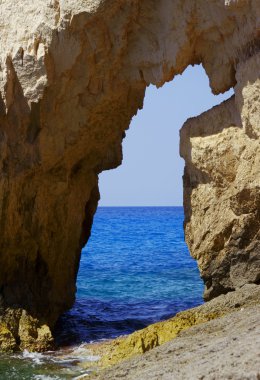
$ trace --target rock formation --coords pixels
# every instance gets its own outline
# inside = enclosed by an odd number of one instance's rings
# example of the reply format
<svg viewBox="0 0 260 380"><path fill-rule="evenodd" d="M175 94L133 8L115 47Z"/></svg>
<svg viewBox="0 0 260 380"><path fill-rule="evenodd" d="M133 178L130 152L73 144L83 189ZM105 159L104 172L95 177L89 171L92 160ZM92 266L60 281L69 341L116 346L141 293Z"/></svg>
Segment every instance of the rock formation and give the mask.
<svg viewBox="0 0 260 380"><path fill-rule="evenodd" d="M100 377L105 379L109 378L107 371L102 371L107 368L112 367L113 378L120 378L118 368L118 364L128 370L133 376L135 371L132 366L131 359L136 358L141 363L140 367L146 366L145 363L150 367L152 364L153 360L148 364L144 355L155 348L161 346L165 347L165 343L170 342L173 346L186 330L187 334L194 329L194 326L203 325L210 321L216 320L215 328L211 333L216 339L213 345L219 345L216 351L220 351L224 348L218 343L219 333L223 334L223 328L219 328L218 324L222 325L224 317L230 314L242 313L241 320L245 326L249 327L246 312L256 306L260 309L259 301L260 295L260 286L252 284L247 284L237 290L224 295L223 294L200 306L178 313L170 319L152 324L143 329L126 336L122 336L115 339L86 345L85 348L87 353L91 353L96 358L95 362L86 362L84 366L94 372L99 372ZM177 355L174 351L167 357L171 367L171 379L175 378L174 370L175 364L178 360ZM189 347L185 347L180 358L184 365L188 364L186 360L182 360L184 355L188 355L193 351L195 356L200 347L200 343L191 351ZM247 353L250 358L251 363L255 360L254 366L251 370L257 370L256 365L258 361L256 357L258 350L256 344L254 352ZM248 334L247 343L243 342L241 349L251 341L255 341L260 338L260 330L257 338L255 334ZM245 369L240 363L238 369L241 378L241 374ZM221 355L218 359L224 362L227 358ZM156 370L162 370L161 365L157 363ZM192 378L191 376L180 376L181 379ZM251 325L252 330L257 330L257 325ZM225 363L225 367L230 367L230 360ZM156 380L161 376L152 374ZM190 363L191 370L197 367ZM236 355L234 351L229 353L230 356ZM203 333L199 340L203 341L204 335ZM209 374L204 368L204 376ZM193 341L191 333L190 336L190 344ZM134 376L143 380L143 376ZM227 326L230 332L232 326ZM163 368L164 374L168 371ZM194 341L198 341L197 335ZM218 361L215 365L220 366ZM207 362L204 355L203 359ZM258 367L260 371L260 362Z"/></svg>
<svg viewBox="0 0 260 380"><path fill-rule="evenodd" d="M202 277L206 285L205 298L208 299L237 288L247 283L258 283L260 279L260 129L260 52L244 62L237 64L235 95L229 100L201 115L186 122L181 131L181 153L186 163L184 178L185 233L187 242L191 252L198 262Z"/></svg>
<svg viewBox="0 0 260 380"><path fill-rule="evenodd" d="M259 281L259 189L259 87L260 9L258 0L225 1L221 0L49 0L25 1L2 0L0 6L1 43L0 50L0 314L0 346L6 349L21 346L40 350L53 344L50 331L59 315L73 304L81 248L87 241L99 197L98 186L98 173L118 166L122 161L121 143L132 117L141 108L146 88L150 83L160 86L182 72L188 65L202 63L208 75L212 91L217 94L235 86L235 98L186 124L182 131L181 153L186 159L185 190L186 238L192 255L197 258L206 287L207 299L246 283Z"/></svg>
<svg viewBox="0 0 260 380"><path fill-rule="evenodd" d="M260 315L259 294L255 293L257 304L253 306L252 300L246 299L247 290L254 292L254 287L259 288L259 286L246 284L241 293L241 289L218 297L199 307L189 310L189 317L185 312L177 314L176 318L147 327L124 338L120 342L114 341L108 342L106 347L96 345L93 350L102 356L101 363L97 361L96 365L88 363L88 372L81 380L110 380L119 379L134 380L138 379L147 380L180 380L187 379L198 380L203 379L208 380L223 379L242 380L240 379L255 380L259 378L260 368L259 356L260 344ZM165 327L169 328L170 335L173 335L172 327L177 327L178 335L173 339L161 345L153 340L156 334L160 340L161 333L166 334ZM212 313L217 310L222 316L202 322L207 313L206 309ZM185 323L186 317L191 321L195 322L193 326L181 326L180 319ZM151 351L146 345L149 341L156 344ZM143 352L145 347L149 350L140 355L136 352ZM197 320L202 318L197 325ZM136 346L132 346L135 341ZM134 351L130 353L130 348Z"/></svg>

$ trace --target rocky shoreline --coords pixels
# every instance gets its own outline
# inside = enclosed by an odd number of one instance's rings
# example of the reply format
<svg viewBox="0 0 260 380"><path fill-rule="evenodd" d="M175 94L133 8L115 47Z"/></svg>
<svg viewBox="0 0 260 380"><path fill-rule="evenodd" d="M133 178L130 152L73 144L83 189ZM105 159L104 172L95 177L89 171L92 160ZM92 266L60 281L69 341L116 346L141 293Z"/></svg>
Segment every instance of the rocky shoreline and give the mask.
<svg viewBox="0 0 260 380"><path fill-rule="evenodd" d="M260 321L260 305L236 311L227 315L191 328L185 331L181 332L177 338L141 356L135 357L116 366L102 372L92 378L98 380L123 379L132 380L137 379L148 380L176 380L191 379L195 380L204 379L211 380L223 379L258 380L260 375L260 360L259 356L260 348L260 333L259 329Z"/></svg>
<svg viewBox="0 0 260 380"><path fill-rule="evenodd" d="M260 65L260 13L259 0L246 1L240 0L171 0L72 0L28 1L2 0L0 5L1 44L0 55L0 310L0 350L48 350L52 344L52 331L60 315L71 308L75 300L76 282L82 248L87 244L99 198L98 176L102 171L115 168L122 163L122 141L133 117L142 108L146 89L150 85L162 86L184 71L190 65L201 64L206 71L212 93L218 94L234 88L234 96L220 105L186 121L180 133L180 154L185 159L184 186L185 238L192 256L196 259L205 287L205 299L209 300L221 294L235 290L248 283L259 283L260 221L260 147L259 143L260 127L259 69Z"/></svg>
<svg viewBox="0 0 260 380"><path fill-rule="evenodd" d="M99 344L87 345L87 349L101 359L95 363L86 363L86 369L89 365L93 371L91 378L100 380L122 378L131 380L139 378L143 380L154 379L259 379L260 373L260 285L247 284L238 290L218 297L198 307L181 312L171 319L151 325L128 336ZM89 379L89 374L81 379Z"/></svg>

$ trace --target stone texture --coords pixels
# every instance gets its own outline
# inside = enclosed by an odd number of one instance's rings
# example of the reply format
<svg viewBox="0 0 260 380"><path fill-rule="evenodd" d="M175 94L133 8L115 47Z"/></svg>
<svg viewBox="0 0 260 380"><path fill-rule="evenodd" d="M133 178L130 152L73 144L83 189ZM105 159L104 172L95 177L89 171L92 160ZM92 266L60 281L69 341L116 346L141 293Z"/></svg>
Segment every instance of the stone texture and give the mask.
<svg viewBox="0 0 260 380"><path fill-rule="evenodd" d="M235 95L231 99L203 114L186 122L181 131L181 154L185 160L184 191L185 221L185 236L191 253L198 262L201 274L206 286L205 296L206 300L227 291L235 289L246 283L258 283L260 279L260 144L260 53L256 55L238 65L236 73L237 83L235 87Z"/></svg>
<svg viewBox="0 0 260 380"><path fill-rule="evenodd" d="M82 377L81 379L112 380L117 379L134 380L138 379L147 380L184 380L188 379L199 380L203 379L208 380L227 379L238 380L258 380L260 375L260 363L259 359L260 341L260 332L259 328L260 318L260 305L238 310L223 317L193 327L180 333L177 338L143 355L132 358L106 370L100 372L95 375Z"/></svg>
<svg viewBox="0 0 260 380"><path fill-rule="evenodd" d="M54 348L54 341L49 327L38 319L31 316L24 310L17 308L13 309L11 308L7 308L0 314L0 351L14 351L19 349L23 350L29 348L33 351L40 351L49 350Z"/></svg>
<svg viewBox="0 0 260 380"><path fill-rule="evenodd" d="M172 318L164 321L153 324L141 330L135 332L127 336L120 337L114 340L101 343L96 343L86 346L87 350L90 350L95 356L100 357L99 361L94 364L96 368L103 369L117 364L138 355L141 355L178 337L185 331L193 327L224 316L237 310L259 305L260 299L260 286L251 284L247 284L236 291L218 297L198 307L181 312Z"/></svg>
<svg viewBox="0 0 260 380"><path fill-rule="evenodd" d="M0 289L3 315L9 310L14 310L12 328L19 332L19 319L16 314L26 315L39 326L53 326L58 316L73 304L81 248L87 241L98 200L98 173L116 167L122 161L121 142L132 117L142 105L145 89L151 83L160 86L182 72L190 64L202 63L209 77L213 93L222 92L236 85L236 106L244 127L235 120L233 127L223 131L219 139L229 146L239 137L238 153L233 148L231 156L232 170L226 166L222 176L211 165L212 178L227 189L237 170L243 181L232 195L234 213L240 213L231 236L234 241L241 239L242 243L230 245L232 253L222 247L228 233L224 229L232 225L231 206L226 207L229 214L223 223L221 236L218 221L221 209L216 204L215 194L212 199L210 224L218 227L215 241L210 230L203 248L197 249L193 241L194 229L189 202L193 204L192 215L200 221L204 200L188 182L189 175L186 168L186 234L192 255L197 257L210 297L249 281L257 281L256 257L259 253L256 233L258 226L257 215L256 184L251 184L253 173L250 163L257 159L257 120L259 63L255 57L259 49L259 24L260 14L259 1L189 0L47 0L25 1L2 0L0 6L1 43L0 52ZM217 160L218 141L212 136L208 144ZM21 339L18 332L17 345L35 347L27 338ZM202 147L197 149L198 161L213 159L209 152L202 158ZM227 111L230 106L222 105L231 121L234 111ZM199 164L185 156L187 167ZM196 181L201 189L201 181L210 180L202 174ZM227 121L218 116L219 122L230 127ZM198 225L198 237L205 227ZM240 199L247 199L240 210ZM46 333L46 348L49 344L49 334ZM225 266L232 256L233 264ZM243 173L249 169L250 173L244 178ZM221 192L214 183L212 188ZM239 153L245 157L240 161ZM200 204L195 204L195 197Z"/></svg>

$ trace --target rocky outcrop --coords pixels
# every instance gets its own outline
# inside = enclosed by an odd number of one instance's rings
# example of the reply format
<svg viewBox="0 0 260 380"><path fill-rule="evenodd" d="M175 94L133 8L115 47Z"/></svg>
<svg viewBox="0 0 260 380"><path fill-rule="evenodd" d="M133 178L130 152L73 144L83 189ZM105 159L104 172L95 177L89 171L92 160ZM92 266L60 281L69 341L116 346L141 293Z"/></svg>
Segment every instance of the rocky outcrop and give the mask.
<svg viewBox="0 0 260 380"><path fill-rule="evenodd" d="M96 368L96 372L92 376L86 375L81 379L111 380L116 379L169 380L174 379L178 380L189 379L200 380L231 379L238 380L242 379L255 380L259 378L260 370L259 356L260 338L259 324L260 320L260 305L246 305L246 300L238 290L210 301L208 305L204 305L198 309L190 309L190 315L201 315L210 310L210 304L213 310L220 310L223 303L222 315L207 322L198 324L180 331L175 338L141 355L132 355L125 358L109 368L102 370ZM237 296L239 302L234 302ZM169 320L169 330L172 324ZM257 297L259 303L259 290ZM167 330L163 330L166 335ZM161 329L157 327L158 332Z"/></svg>
<svg viewBox="0 0 260 380"><path fill-rule="evenodd" d="M26 311L19 308L7 308L1 311L0 336L0 348L2 352L11 352L19 349L22 350L29 348L33 351L43 351L54 348L54 340L49 327L41 321L29 315Z"/></svg>
<svg viewBox="0 0 260 380"><path fill-rule="evenodd" d="M208 299L227 291L236 289L246 283L258 283L260 279L260 147L259 139L260 135L260 53L256 55L238 65L236 73L237 83L235 87L235 95L229 100L198 117L188 120L181 131L181 153L186 163L184 178L185 235L191 253L198 262L202 277L206 285L205 298Z"/></svg>
<svg viewBox="0 0 260 380"><path fill-rule="evenodd" d="M173 318L153 324L141 330L135 332L127 336L120 337L114 340L105 342L87 345L87 347L95 356L100 358L95 364L96 368L103 369L117 364L136 356L141 355L178 337L185 331L193 327L227 315L236 311L258 305L259 307L260 293L260 288L258 285L248 284L235 291L218 297L200 306L177 313ZM88 364L93 367L93 363Z"/></svg>
<svg viewBox="0 0 260 380"><path fill-rule="evenodd" d="M51 328L59 315L73 304L81 248L87 241L98 200L98 174L103 170L114 168L122 162L121 141L132 117L142 105L145 89L151 83L161 86L192 64L202 63L210 79L210 85L214 93L222 92L236 85L235 99L222 106L228 121L215 110L217 132L210 132L201 145L188 133L189 127L185 127L182 148L186 160L185 189L186 237L192 254L197 258L207 289L207 298L248 282L258 281L256 263L259 247L257 238L258 218L257 182L259 178L257 167L258 148L257 113L259 90L259 7L259 1L189 0L73 0L25 1L2 0L0 7L1 40L0 57L0 254L1 334L22 347L33 346L31 342L42 338L37 331L47 324ZM239 141L238 152L232 148L228 158L233 170L224 164L220 174L215 163L222 160L220 146L233 147L232 141ZM21 315L26 315L34 327L20 334ZM206 195L197 192L206 187L205 181L212 186L207 188L213 197L207 201ZM203 210L210 206L208 219L203 221ZM219 220L222 209L227 213L222 226ZM50 337L46 332L46 348L50 343ZM8 318L10 329L5 323L7 314L14 316ZM227 207L224 198L224 192L230 200ZM210 228L205 236L207 222ZM194 232L194 225L198 230L198 236ZM215 201L221 196L221 204ZM196 159L193 154L196 145ZM201 120L211 116L201 116Z"/></svg>

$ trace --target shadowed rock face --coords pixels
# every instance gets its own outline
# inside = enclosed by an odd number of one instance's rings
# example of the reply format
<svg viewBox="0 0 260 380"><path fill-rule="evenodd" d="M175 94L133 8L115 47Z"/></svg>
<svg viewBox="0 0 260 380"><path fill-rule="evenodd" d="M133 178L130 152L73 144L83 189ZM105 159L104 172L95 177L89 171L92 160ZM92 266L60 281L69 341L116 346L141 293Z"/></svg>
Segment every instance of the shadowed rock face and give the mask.
<svg viewBox="0 0 260 380"><path fill-rule="evenodd" d="M182 132L182 154L186 159L185 190L186 238L192 255L197 258L206 286L206 294L208 298L248 282L258 281L257 257L259 253L259 137L259 23L260 11L258 1L190 0L77 0L23 1L20 6L15 0L2 0L0 7L1 41L0 52L0 239L0 347L13 348L18 346L42 350L53 343L47 326L53 326L58 316L73 304L81 248L87 241L99 197L98 188L98 173L118 166L122 159L121 142L132 118L142 106L145 89L151 83L161 86L192 64L202 63L209 77L212 91L218 94L236 85L236 98L187 123Z"/></svg>

